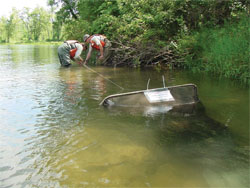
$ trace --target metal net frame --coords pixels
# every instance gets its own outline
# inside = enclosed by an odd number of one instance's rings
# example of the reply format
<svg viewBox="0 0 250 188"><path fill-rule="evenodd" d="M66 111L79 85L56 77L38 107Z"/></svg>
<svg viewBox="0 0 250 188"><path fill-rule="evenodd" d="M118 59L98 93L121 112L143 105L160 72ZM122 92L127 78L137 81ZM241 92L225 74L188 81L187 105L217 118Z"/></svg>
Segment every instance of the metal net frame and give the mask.
<svg viewBox="0 0 250 188"><path fill-rule="evenodd" d="M100 105L107 106L113 106L132 107L136 107L159 106L178 106L191 104L195 104L199 102L196 85L192 84L186 84L182 85L179 85L167 87L152 89L143 90L130 92L111 95L103 99L103 100L100 104Z"/></svg>

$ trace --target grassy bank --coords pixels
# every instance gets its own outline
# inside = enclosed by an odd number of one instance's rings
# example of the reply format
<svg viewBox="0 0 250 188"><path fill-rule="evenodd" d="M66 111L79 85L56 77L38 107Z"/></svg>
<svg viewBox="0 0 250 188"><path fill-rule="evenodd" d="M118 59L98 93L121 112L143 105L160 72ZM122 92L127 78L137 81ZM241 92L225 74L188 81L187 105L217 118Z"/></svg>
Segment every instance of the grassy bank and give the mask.
<svg viewBox="0 0 250 188"><path fill-rule="evenodd" d="M194 33L190 36L187 36L179 41L179 53L186 54L184 63L181 65L185 68L190 69L194 71L204 71L213 74L217 76L219 75L238 80L246 84L250 84L249 75L249 19L245 17L236 23L226 23L223 27L210 29L206 28L202 29L198 32Z"/></svg>

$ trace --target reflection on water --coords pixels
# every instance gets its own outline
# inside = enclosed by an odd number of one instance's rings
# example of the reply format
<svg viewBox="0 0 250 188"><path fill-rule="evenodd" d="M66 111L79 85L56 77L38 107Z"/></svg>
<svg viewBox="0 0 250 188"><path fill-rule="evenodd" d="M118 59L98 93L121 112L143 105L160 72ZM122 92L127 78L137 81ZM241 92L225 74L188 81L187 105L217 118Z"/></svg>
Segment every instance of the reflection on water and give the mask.
<svg viewBox="0 0 250 188"><path fill-rule="evenodd" d="M148 109L124 108L106 108L98 105L105 96L120 92L119 88L107 82L97 75L83 68L79 68L76 64L69 68L61 68L57 56L55 46L15 45L17 46L0 46L0 131L0 187L119 187L249 187L249 149L248 138L244 133L248 131L247 112L244 106L248 100L248 91L242 88L238 96L234 95L227 97L226 90L238 90L237 86L227 88L226 83L207 91L204 86L210 87L210 80L200 81L199 77L193 78L184 72L180 74L176 72L166 73L167 83L173 85L197 82L199 95L203 103L196 106L187 106L183 108L152 108ZM145 89L148 78L151 77L151 87L161 87L161 74L151 71L94 67L94 69L115 82L130 91ZM222 94L218 88L224 88ZM216 104L223 104L219 109ZM240 121L237 116L244 117Z"/></svg>

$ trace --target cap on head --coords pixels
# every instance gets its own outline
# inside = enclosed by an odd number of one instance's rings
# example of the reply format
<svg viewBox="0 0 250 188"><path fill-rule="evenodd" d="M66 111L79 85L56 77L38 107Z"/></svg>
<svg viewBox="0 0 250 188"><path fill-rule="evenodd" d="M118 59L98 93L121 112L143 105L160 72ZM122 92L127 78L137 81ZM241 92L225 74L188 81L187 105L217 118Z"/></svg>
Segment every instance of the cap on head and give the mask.
<svg viewBox="0 0 250 188"><path fill-rule="evenodd" d="M83 41L86 42L86 40L91 36L89 34L85 34L83 38Z"/></svg>

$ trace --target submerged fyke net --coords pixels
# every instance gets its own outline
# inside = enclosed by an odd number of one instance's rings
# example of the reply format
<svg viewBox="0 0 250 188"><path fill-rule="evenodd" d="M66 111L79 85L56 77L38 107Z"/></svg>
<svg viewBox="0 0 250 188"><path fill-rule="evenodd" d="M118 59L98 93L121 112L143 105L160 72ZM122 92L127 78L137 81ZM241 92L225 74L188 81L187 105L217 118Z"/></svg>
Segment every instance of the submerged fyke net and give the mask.
<svg viewBox="0 0 250 188"><path fill-rule="evenodd" d="M100 105L109 106L115 106L134 107L159 106L178 106L197 103L199 100L197 92L197 87L193 84L186 84L184 85L180 85L160 88L143 90L118 94L111 95L105 98L100 104Z"/></svg>

